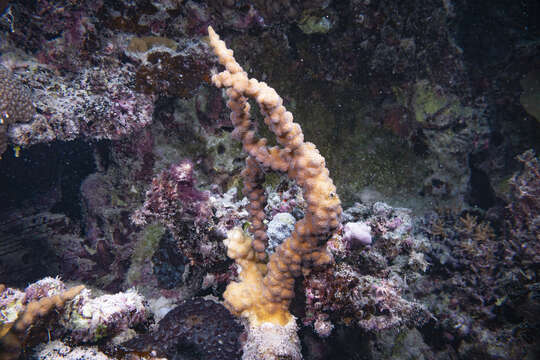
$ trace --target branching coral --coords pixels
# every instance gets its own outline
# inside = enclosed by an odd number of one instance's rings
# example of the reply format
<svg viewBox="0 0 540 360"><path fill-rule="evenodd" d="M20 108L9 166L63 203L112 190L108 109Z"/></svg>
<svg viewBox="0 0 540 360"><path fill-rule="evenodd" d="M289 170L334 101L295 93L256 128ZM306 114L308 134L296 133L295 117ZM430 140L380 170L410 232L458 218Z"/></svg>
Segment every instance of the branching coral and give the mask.
<svg viewBox="0 0 540 360"><path fill-rule="evenodd" d="M31 348L48 338L49 341L68 335L70 345L100 341L118 335L136 327L143 327L148 318L148 313L145 299L134 289L110 295L106 294L93 299L91 290L87 289L82 285L67 289L65 283L58 278L47 277L30 285L23 291L0 285L0 360L11 360L18 359L21 352ZM73 355L70 359L81 359L86 357L77 357ZM48 358L59 359L52 355Z"/></svg>
<svg viewBox="0 0 540 360"><path fill-rule="evenodd" d="M61 283L53 278L52 281L44 281L33 288L29 288L23 300L19 297L22 293L0 286L0 303L2 310L9 311L9 307L16 307L17 317L15 321L5 322L0 326L0 360L13 360L18 358L24 343L28 340L31 335L30 329L37 326L38 322L43 322L54 310L58 310L64 308L65 304L79 294L84 288L84 286L77 286L64 291L62 288L48 287L47 284L54 283Z"/></svg>
<svg viewBox="0 0 540 360"><path fill-rule="evenodd" d="M247 74L233 57L233 53L209 26L210 45L226 70L211 77L215 87L224 87L229 98L227 105L231 110L231 119L235 127L233 134L241 141L248 156L243 174L245 187L244 193L250 201L249 212L254 240L238 228L231 231L226 241L229 256L241 265L240 282L230 284L224 294L226 305L233 313L249 319L248 345L244 350L244 359L257 358L300 358L292 348L288 354L284 354L295 336L294 320L288 310L289 304L294 295L294 279L304 273L308 273L312 268L329 263L332 259L324 246L338 226L341 209L340 201L322 156L313 143L305 142L300 126L293 122L293 116L283 105L283 101L276 91L263 82L248 78ZM266 170L285 172L301 186L306 204L305 217L296 223L294 232L270 257L266 265L266 247L267 237L263 221L266 198L262 186ZM257 137L254 124L250 119L249 97L256 101L264 118L264 122L276 136L277 143L282 146L267 147L267 139ZM275 342L273 346L260 340L261 331L273 331L275 336L283 340Z"/></svg>

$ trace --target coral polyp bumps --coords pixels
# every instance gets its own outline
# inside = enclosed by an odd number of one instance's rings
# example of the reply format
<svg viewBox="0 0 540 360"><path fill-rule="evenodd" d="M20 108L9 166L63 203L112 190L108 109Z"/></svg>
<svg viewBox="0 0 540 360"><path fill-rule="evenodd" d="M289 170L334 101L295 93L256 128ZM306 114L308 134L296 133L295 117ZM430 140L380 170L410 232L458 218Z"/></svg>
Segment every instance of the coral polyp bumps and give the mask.
<svg viewBox="0 0 540 360"><path fill-rule="evenodd" d="M294 319L287 309L294 294L294 279L316 267L330 263L332 259L325 247L327 241L338 227L341 213L341 205L324 160L313 143L305 142L300 126L293 122L293 116L283 105L283 101L276 91L263 82L248 78L247 74L233 57L233 53L209 26L210 44L219 61L227 69L211 77L215 86L225 88L229 100L227 105L231 110L231 120L235 127L233 134L242 142L244 150L248 153L246 167L242 173L244 180L244 193L250 201L249 210L253 240L239 228L230 231L226 241L229 256L241 266L240 282L230 284L224 294L226 305L233 313L248 320L248 341L244 351L244 359L258 358L270 359L285 356L292 359L301 357ZM268 170L284 172L302 188L306 206L305 217L297 222L293 232L267 260L266 248L267 242L266 227L263 222L266 199L262 185ZM255 99L264 117L264 122L276 136L278 146L268 147L266 138L257 138L254 124L250 118L249 98ZM268 338L280 339L273 344ZM273 337L268 336L269 331L273 333Z"/></svg>

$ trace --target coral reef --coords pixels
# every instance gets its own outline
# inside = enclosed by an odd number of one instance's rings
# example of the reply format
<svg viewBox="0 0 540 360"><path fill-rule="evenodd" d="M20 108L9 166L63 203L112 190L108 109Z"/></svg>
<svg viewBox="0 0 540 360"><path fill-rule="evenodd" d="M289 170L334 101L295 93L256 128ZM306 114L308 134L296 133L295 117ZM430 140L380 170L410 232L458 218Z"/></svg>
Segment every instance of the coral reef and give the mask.
<svg viewBox="0 0 540 360"><path fill-rule="evenodd" d="M154 50L147 54L145 61L137 70L136 75L136 89L142 93L151 94L158 94L162 96L166 95L174 97L187 97L193 94L196 89L201 85L208 73L208 64L196 59L200 59L200 54L192 50L186 54L178 54Z"/></svg>
<svg viewBox="0 0 540 360"><path fill-rule="evenodd" d="M420 325L426 322L429 318L429 314L420 303L406 300L402 296L398 279L385 279L367 275L363 276L354 271L349 265L343 264L331 270L315 274L307 279L304 284L306 289L306 317L303 322L307 325L313 324L315 331L322 337L328 336L333 329L332 320L337 319L341 322L353 322L366 332L380 332L384 330L405 326Z"/></svg>
<svg viewBox="0 0 540 360"><path fill-rule="evenodd" d="M60 255L66 264L67 270L72 270L67 274L74 279L82 279L87 282L95 283L110 291L119 291L133 251L134 234L136 230L129 217L130 213L129 200L122 195L112 191L113 187L108 176L100 172L89 175L81 184L82 211L84 215L84 238L76 240L64 238L64 246ZM65 245L65 242L70 240L72 242Z"/></svg>
<svg viewBox="0 0 540 360"><path fill-rule="evenodd" d="M518 224L524 224L538 216L538 210L534 205L537 200L520 202L519 187L524 186L533 194L537 185L537 167L534 155L532 151L519 156L524 167L510 179L509 198L514 199L506 208L486 214L469 212L457 213L450 209L442 210L427 217L427 232L431 242L426 255L430 261L431 270L428 275L411 286L416 298L425 302L438 320L427 327L444 333L445 339L439 346L454 349L461 359L474 354L488 358L506 357L519 358L537 350L527 348L534 337L533 333L537 327L538 304L535 298L537 276L532 268L538 245L535 227L524 231ZM513 340L506 342L499 342L500 333ZM521 319L519 323L507 322L509 316ZM514 223L513 211L520 213L518 223ZM523 204L527 209L527 214L519 212ZM506 231L511 228L515 229L514 233ZM518 243L526 244L519 248Z"/></svg>
<svg viewBox="0 0 540 360"><path fill-rule="evenodd" d="M535 359L540 352L539 240L538 83L540 25L537 1L383 0L376 1L286 0L269 1L189 0L11 1L0 1L0 85L0 116L0 284L0 354L33 359L188 359L241 358L255 358L284 356L309 359ZM290 254L282 249L314 212L310 184L295 180L293 153L272 130L281 130L270 113L274 96L256 99L238 82L229 92L243 93L250 106L264 105L251 114L249 128L238 126L248 114L245 106L231 121L222 90L211 85L212 68L220 65L208 47L207 26L213 23L247 73L271 84L325 160L345 212L332 233L326 228L312 244L335 259L322 268L306 262L276 262L277 272L269 271L268 258ZM279 296L290 320L286 325L266 323L254 327L244 320L246 333L220 302L229 283L250 277L261 296L252 301ZM14 325L28 305L69 291L71 282L86 286L74 299L40 317L13 342ZM227 256L223 240L235 226L252 233L254 240L235 230L227 241L254 260L240 266ZM264 275L281 272L301 273L303 281L279 278L280 287L265 286ZM276 172L269 165L276 154L284 158ZM174 167L191 163L186 179ZM240 76L230 65L226 67L235 82ZM234 311L227 291L223 304ZM138 347L121 347L135 337ZM15 345L11 353L2 352L9 342ZM280 294L266 294L262 285ZM294 141L295 127L287 140Z"/></svg>
<svg viewBox="0 0 540 360"><path fill-rule="evenodd" d="M305 325L312 325L319 336L328 337L336 326L355 326L368 333L379 333L389 329L397 329L413 325L418 326L427 322L432 316L423 304L411 298L408 281L417 281L426 270L428 265L423 254L429 244L418 234L409 211L401 208L393 208L386 204L378 202L370 205L358 203L344 211L342 220L346 223L342 230L342 235L331 238L328 247L337 261L335 265L323 271L314 272L304 279L304 289L306 300L305 315L302 320ZM360 230L355 228L349 224L360 224Z"/></svg>
<svg viewBox="0 0 540 360"><path fill-rule="evenodd" d="M148 36L144 37L133 37L130 41L127 48L129 51L136 52L146 52L150 49L158 47L163 47L168 48L172 50L176 50L178 44L174 41L170 39L164 37L154 36Z"/></svg>
<svg viewBox="0 0 540 360"><path fill-rule="evenodd" d="M267 227L268 242L267 247L267 251L274 252L291 234L294 230L294 226L296 221L295 217L289 213L276 213L272 218Z"/></svg>
<svg viewBox="0 0 540 360"><path fill-rule="evenodd" d="M146 192L146 199L142 208L134 212L131 218L135 225L145 225L150 221L157 221L166 227L177 241L178 245L184 256L188 257L192 264L208 264L217 262L220 257L215 248L219 245L213 243L216 237L210 229L212 223L211 216L212 212L208 202L209 192L197 190L194 172L194 164L187 159L177 164L173 164L152 180L151 188Z"/></svg>
<svg viewBox="0 0 540 360"><path fill-rule="evenodd" d="M8 41L2 44L1 63L11 68L32 89L36 114L30 123L10 127L8 135L10 142L20 147L57 140L73 140L80 137L87 137L95 139L117 139L145 126L152 121L153 97L135 92L130 82L133 65L121 61L117 56L121 51L114 42L102 43L96 37L96 14L104 3L84 4L65 1L52 2L47 1L31 6L13 5L12 31L8 35ZM28 53L12 47L16 43Z"/></svg>

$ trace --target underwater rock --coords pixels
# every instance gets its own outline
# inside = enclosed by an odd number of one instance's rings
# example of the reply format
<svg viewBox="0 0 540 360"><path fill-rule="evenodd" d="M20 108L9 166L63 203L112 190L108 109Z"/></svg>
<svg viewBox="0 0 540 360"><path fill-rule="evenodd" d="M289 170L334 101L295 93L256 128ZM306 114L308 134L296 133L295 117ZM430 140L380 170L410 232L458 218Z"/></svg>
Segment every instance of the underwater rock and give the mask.
<svg viewBox="0 0 540 360"><path fill-rule="evenodd" d="M277 213L268 224L267 230L268 240L267 251L273 252L285 239L289 237L294 229L294 226L296 222L296 218L289 213Z"/></svg>
<svg viewBox="0 0 540 360"><path fill-rule="evenodd" d="M178 97L189 97L204 81L205 77L209 70L209 65L200 59L200 54L193 54L191 53L187 55L156 51L151 51L147 56L147 61L137 69L136 76L136 90L146 94L157 94Z"/></svg>
<svg viewBox="0 0 540 360"><path fill-rule="evenodd" d="M240 339L243 329L225 307L213 301L199 298L186 300L170 312L158 323L156 328L148 334L142 335L123 344L126 351L131 352L153 354L160 356L165 356L171 359L179 358L183 355L187 357L196 355L199 360L229 360L240 359L241 350Z"/></svg>
<svg viewBox="0 0 540 360"><path fill-rule="evenodd" d="M61 323L69 333L71 337L76 343L89 342L94 343L105 338L109 338L122 332L140 325L146 321L148 316L145 304L144 298L134 289L110 295L104 295L94 298L90 298L90 291L85 289L67 308L61 320Z"/></svg>
<svg viewBox="0 0 540 360"><path fill-rule="evenodd" d="M361 222L349 222L344 225L343 232L343 241L345 241L348 247L352 248L363 246L372 244L371 229L368 224Z"/></svg>
<svg viewBox="0 0 540 360"><path fill-rule="evenodd" d="M110 357L99 351L97 347L76 347L70 346L58 340L47 342L38 346L30 358L32 360L112 360L116 358Z"/></svg>
<svg viewBox="0 0 540 360"><path fill-rule="evenodd" d="M154 99L151 95L147 95L135 92L129 84L132 70L131 65L109 64L98 71L91 68L85 68L73 76L67 77L59 75L49 68L39 64L35 64L35 69L30 77L28 74L27 82L34 88L35 105L38 112L31 122L10 127L9 136L13 143L20 146L26 146L38 143L46 143L56 140L73 140L79 138L106 139L119 139L138 130L143 128L152 122L152 116L154 108Z"/></svg>

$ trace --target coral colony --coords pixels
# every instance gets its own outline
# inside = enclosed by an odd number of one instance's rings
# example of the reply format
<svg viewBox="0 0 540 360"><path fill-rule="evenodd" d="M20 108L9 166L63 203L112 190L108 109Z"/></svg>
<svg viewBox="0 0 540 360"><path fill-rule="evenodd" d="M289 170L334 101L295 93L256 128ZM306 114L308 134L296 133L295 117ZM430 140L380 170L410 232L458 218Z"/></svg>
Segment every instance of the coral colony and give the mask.
<svg viewBox="0 0 540 360"><path fill-rule="evenodd" d="M106 0L0 1L0 360L342 360L357 359L516 360L540 358L540 164L539 159L540 25L533 15L539 6L532 0L513 2L435 0L372 0L238 1Z"/></svg>
<svg viewBox="0 0 540 360"><path fill-rule="evenodd" d="M232 52L209 26L210 45L226 70L211 77L215 86L227 88L228 106L231 110L231 119L235 127L234 134L239 139L248 155L245 169L242 173L244 181L244 194L250 199L249 210L253 240L238 227L230 231L226 240L227 254L241 266L240 281L229 285L224 293L225 303L230 311L247 319L248 335L243 357L247 359L277 359L282 358L301 359L299 340L296 335L296 319L287 311L294 294L294 278L315 268L330 263L331 257L324 246L338 226L341 208L339 199L322 157L314 144L305 142L300 126L292 121L294 116L282 105L283 101L276 92L265 83L248 78L247 74L232 56ZM266 202L263 185L265 179L264 172L268 169L284 172L302 187L306 206L304 218L296 223L293 233L276 250L265 264L267 239L263 208ZM257 138L250 114L249 98L253 98L260 108L265 123L277 137L277 142L282 146L268 147L266 138Z"/></svg>

